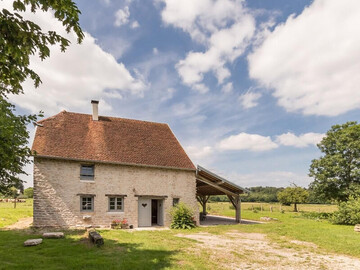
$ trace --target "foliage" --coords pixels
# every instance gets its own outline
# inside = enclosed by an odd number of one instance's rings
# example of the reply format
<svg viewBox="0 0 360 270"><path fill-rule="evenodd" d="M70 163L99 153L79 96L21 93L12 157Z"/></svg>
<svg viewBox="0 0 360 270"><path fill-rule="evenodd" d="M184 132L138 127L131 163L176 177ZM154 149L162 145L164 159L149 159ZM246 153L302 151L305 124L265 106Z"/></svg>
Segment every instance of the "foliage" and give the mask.
<svg viewBox="0 0 360 270"><path fill-rule="evenodd" d="M314 177L314 181L309 185L320 198L335 200L339 202L343 201L347 201L350 196L360 196L360 125L355 122L348 122L342 125L333 125L326 135L318 145L319 148L324 155L318 159L314 159L311 164L309 176Z"/></svg>
<svg viewBox="0 0 360 270"><path fill-rule="evenodd" d="M315 220L327 220L332 218L333 214L334 213L320 212L302 212L301 215L302 217Z"/></svg>
<svg viewBox="0 0 360 270"><path fill-rule="evenodd" d="M332 222L336 224L342 224L351 225L360 224L360 198L358 198L350 197L348 201L346 202L341 202L339 205L339 210L335 212L332 218Z"/></svg>
<svg viewBox="0 0 360 270"><path fill-rule="evenodd" d="M284 188L271 187L265 186L267 187L258 186L257 187L253 187L247 188L250 192L250 194L241 197L242 202L278 202L277 195L277 193L283 190Z"/></svg>
<svg viewBox="0 0 360 270"><path fill-rule="evenodd" d="M173 229L191 229L195 227L196 227L194 220L193 212L187 205L183 203L180 203L175 206L171 209L172 222L170 227Z"/></svg>
<svg viewBox="0 0 360 270"><path fill-rule="evenodd" d="M0 193L11 195L11 192L8 187L14 186L18 188L22 185L21 181L18 176L20 174L25 174L23 167L30 162L28 157L31 153L28 143L29 135L26 129L26 125L37 120L37 115L16 115L14 112L14 106L12 105L4 99L0 97Z"/></svg>
<svg viewBox="0 0 360 270"><path fill-rule="evenodd" d="M301 203L305 203L307 200L309 195L308 193L305 189L300 187L295 186L293 187L288 187L286 188L282 191L278 193L278 199L280 203L287 204L294 204L294 211L297 212L297 204Z"/></svg>
<svg viewBox="0 0 360 270"><path fill-rule="evenodd" d="M210 202L230 202L229 198L225 195L212 195L214 196L210 196L209 201Z"/></svg>
<svg viewBox="0 0 360 270"><path fill-rule="evenodd" d="M72 0L53 0L49 1L37 0L15 0L13 3L13 12L6 9L0 10L0 52L0 97L5 97L7 93L18 94L23 93L22 83L28 78L34 81L35 88L42 82L40 78L30 67L30 56L37 52L39 56L42 60L50 56L50 50L49 46L59 44L61 51L65 51L71 42L54 31L44 32L37 23L24 19L18 12L29 10L34 13L39 10L43 11L54 10L53 15L60 21L61 21L67 32L74 31L78 38L78 42L81 42L84 36L79 24L79 17L80 11Z"/></svg>
<svg viewBox="0 0 360 270"><path fill-rule="evenodd" d="M33 198L33 187L30 187L24 190L24 195L28 197L26 198Z"/></svg>
<svg viewBox="0 0 360 270"><path fill-rule="evenodd" d="M9 103L6 98L8 94L19 94L23 93L22 83L29 78L34 82L35 87L39 86L41 80L37 73L30 68L30 56L37 53L42 60L50 56L50 45L59 45L62 52L70 45L70 41L53 31L44 32L39 25L31 21L25 19L18 13L28 10L32 12L53 10L53 16L61 22L67 32L73 31L77 36L79 42L83 41L84 35L79 24L79 17L80 11L72 0L52 0L48 1L40 0L15 0L13 3L13 12L3 8L0 12L0 113L0 193L9 193L9 186L21 187L21 181L17 175L24 173L22 167L29 162L30 150L27 146L29 135L26 129L26 125L37 120L37 115L21 116L14 114L14 106Z"/></svg>

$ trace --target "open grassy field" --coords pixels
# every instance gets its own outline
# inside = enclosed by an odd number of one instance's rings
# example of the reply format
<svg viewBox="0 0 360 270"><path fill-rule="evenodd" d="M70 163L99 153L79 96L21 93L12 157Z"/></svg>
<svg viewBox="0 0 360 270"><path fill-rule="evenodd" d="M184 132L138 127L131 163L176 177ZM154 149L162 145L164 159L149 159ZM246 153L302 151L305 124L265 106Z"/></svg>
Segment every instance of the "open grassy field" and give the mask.
<svg viewBox="0 0 360 270"><path fill-rule="evenodd" d="M0 228L7 226L16 222L21 218L30 217L33 215L33 199L27 199L25 203L18 203L16 204L16 208L14 210L14 204L12 203L6 203L4 202L0 203Z"/></svg>
<svg viewBox="0 0 360 270"><path fill-rule="evenodd" d="M263 215L279 219L265 224L243 225L227 225L211 227L200 227L190 231L170 230L142 231L100 230L105 240L105 245L100 248L95 247L87 241L85 231L67 231L65 239L55 240L49 239L39 246L30 248L21 247L25 239L40 237L40 233L28 230L16 231L0 230L0 269L223 269L232 264L242 265L242 269L257 269L261 267L272 269L277 269L281 262L292 263L286 259L292 254L300 258L306 267L310 269L326 269L332 262L321 262L328 258L334 258L335 254L346 254L360 259L360 234L354 232L352 226L346 226L334 225L324 220L313 220L302 217L300 213L286 212L253 211L246 209L252 205L243 204L242 217L246 219L259 220ZM32 211L31 202L17 209L2 206L0 210L1 218L5 212L7 219L1 222L1 226L17 219L31 215ZM232 216L234 212L229 203L209 203L209 213ZM320 206L306 206L311 211L320 208L324 211L335 211L334 206ZM311 243L310 247L298 245L293 241L303 241ZM351 268L341 265L341 269L357 269ZM272 250L277 250L276 254L270 254ZM260 250L265 244L266 250ZM261 240L261 245L255 246ZM291 267L278 269L293 269ZM228 246L233 249L227 251ZM305 205L299 208L304 209Z"/></svg>

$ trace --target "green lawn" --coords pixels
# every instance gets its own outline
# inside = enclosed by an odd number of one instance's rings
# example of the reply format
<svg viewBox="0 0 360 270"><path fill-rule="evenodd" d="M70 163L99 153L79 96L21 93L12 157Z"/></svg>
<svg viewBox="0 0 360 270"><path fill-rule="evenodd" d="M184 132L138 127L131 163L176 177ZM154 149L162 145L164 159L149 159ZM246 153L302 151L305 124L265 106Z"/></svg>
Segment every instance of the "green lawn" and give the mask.
<svg viewBox="0 0 360 270"><path fill-rule="evenodd" d="M247 209L251 209L251 203L244 203L242 206L242 218L253 220L260 220L260 217L266 216L279 219L275 221L260 225L249 225L241 227L241 231L248 232L256 232L265 233L274 240L280 242L284 240L284 238L312 242L327 251L345 254L360 257L360 233L356 233L353 226L335 225L325 220L312 220L301 217L301 213L287 212L283 213L266 211L259 211L255 212ZM208 213L213 214L234 217L236 211L230 208L230 203L208 203ZM300 209L311 211L315 211L320 208L324 212L333 212L337 207L333 205L300 205Z"/></svg>
<svg viewBox="0 0 360 270"><path fill-rule="evenodd" d="M30 217L33 215L33 199L27 199L25 203L18 203L16 204L16 208L14 210L14 205L13 203L9 203L1 202L0 205L0 228L7 226L16 222L21 218Z"/></svg>
<svg viewBox="0 0 360 270"><path fill-rule="evenodd" d="M264 224L250 225L239 225L208 227L203 227L188 231L167 230L155 231L139 231L133 232L118 230L99 230L105 240L105 245L99 249L88 242L83 231L71 231L65 232L67 238L57 240L45 239L43 243L36 247L26 248L21 245L26 239L39 237L41 235L27 231L10 231L0 230L0 269L222 269L220 263L222 255L215 259L206 249L199 249L195 240L180 238L175 235L180 233L184 234L206 232L218 235L231 231L264 233L272 240L284 246L291 245L289 240L298 240L312 242L319 246L318 252L331 252L350 255L360 258L360 234L354 232L352 226L345 226L333 225L325 221L319 221L302 218L300 214L289 212L282 213L278 212L260 211L255 213L243 206L242 217L248 219L258 220L263 216L270 216L279 220ZM4 225L19 218L31 215L31 203L17 209L1 206L1 217L5 212L8 218L0 224ZM235 211L229 208L230 203L209 203L211 213L233 216ZM334 209L324 207L324 209L331 211Z"/></svg>

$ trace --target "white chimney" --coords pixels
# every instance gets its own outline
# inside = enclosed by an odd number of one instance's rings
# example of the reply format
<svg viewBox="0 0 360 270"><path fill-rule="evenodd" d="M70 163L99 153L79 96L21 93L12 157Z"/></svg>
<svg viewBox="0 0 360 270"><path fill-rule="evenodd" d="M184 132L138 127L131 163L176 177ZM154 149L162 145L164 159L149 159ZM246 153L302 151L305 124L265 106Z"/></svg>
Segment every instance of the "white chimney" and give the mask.
<svg viewBox="0 0 360 270"><path fill-rule="evenodd" d="M95 100L91 100L92 108L93 111L92 118L94 121L98 121L98 105L99 101Z"/></svg>

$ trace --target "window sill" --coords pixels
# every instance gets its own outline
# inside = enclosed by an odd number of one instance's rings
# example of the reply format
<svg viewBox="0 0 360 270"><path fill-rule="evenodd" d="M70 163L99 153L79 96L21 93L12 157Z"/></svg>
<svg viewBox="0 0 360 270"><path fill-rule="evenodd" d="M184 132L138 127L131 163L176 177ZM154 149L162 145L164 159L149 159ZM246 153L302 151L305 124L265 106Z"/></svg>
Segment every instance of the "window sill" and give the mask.
<svg viewBox="0 0 360 270"><path fill-rule="evenodd" d="M122 214L125 212L123 211L107 211L106 214L116 214L114 215L118 214Z"/></svg>
<svg viewBox="0 0 360 270"><path fill-rule="evenodd" d="M93 180L80 180L80 182L87 183L95 183L95 181Z"/></svg>

